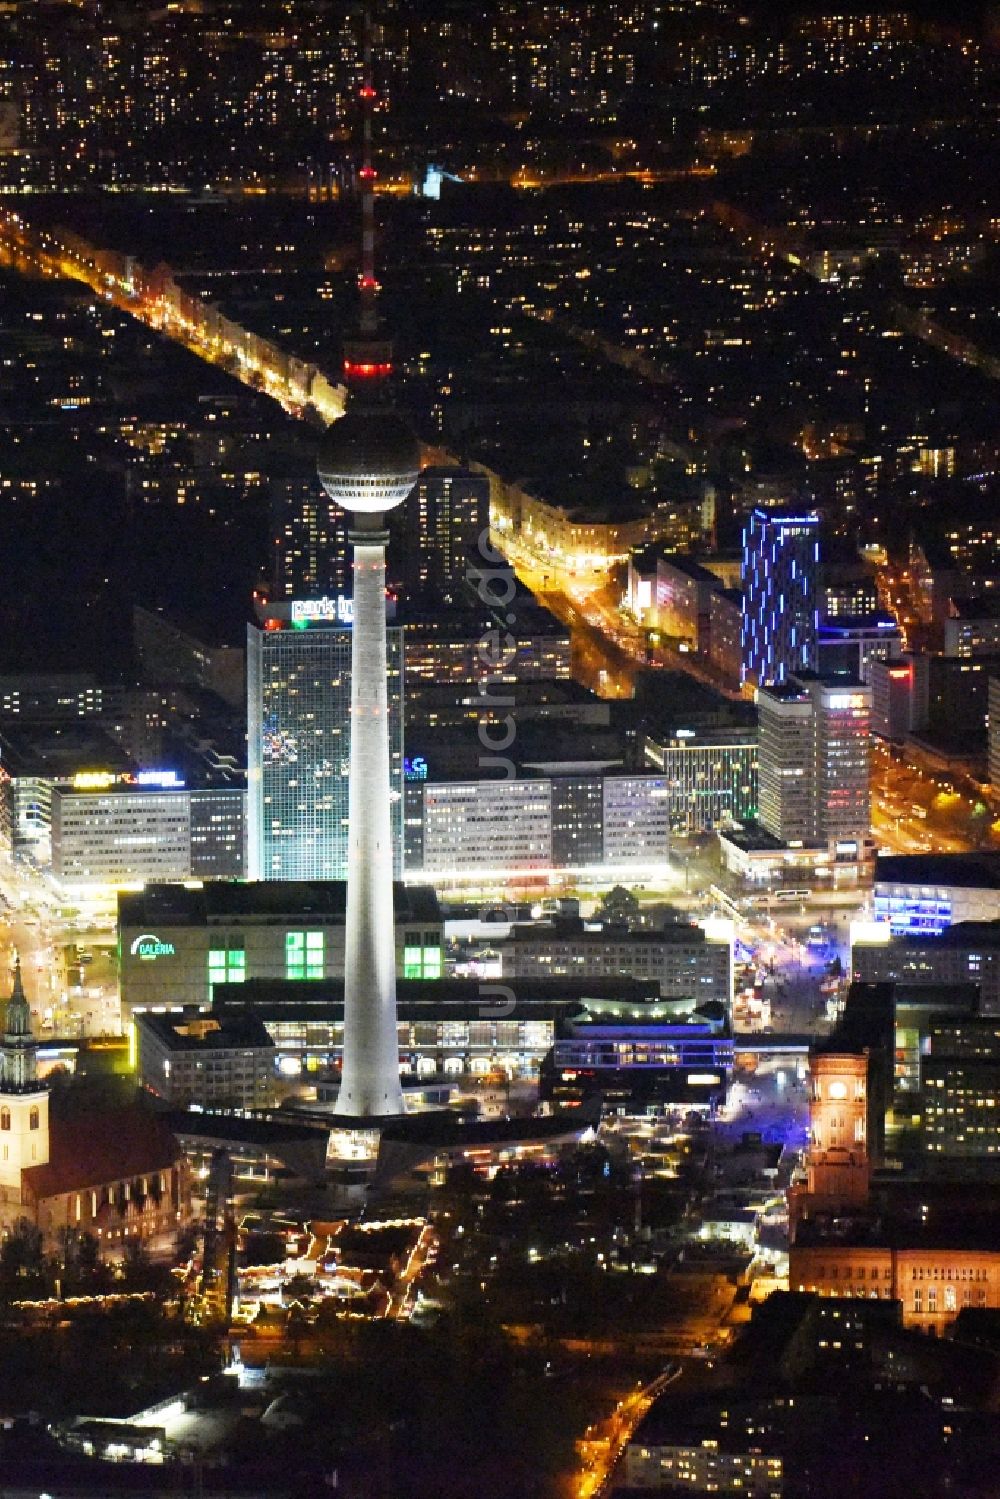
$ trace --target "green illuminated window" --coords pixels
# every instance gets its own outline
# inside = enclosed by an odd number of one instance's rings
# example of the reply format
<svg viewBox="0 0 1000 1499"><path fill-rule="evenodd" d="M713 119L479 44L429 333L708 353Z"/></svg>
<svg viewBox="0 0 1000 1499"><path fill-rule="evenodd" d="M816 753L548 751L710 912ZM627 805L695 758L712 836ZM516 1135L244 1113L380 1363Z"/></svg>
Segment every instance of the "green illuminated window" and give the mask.
<svg viewBox="0 0 1000 1499"><path fill-rule="evenodd" d="M288 932L285 939L286 961L286 977L291 980L318 980L323 978L325 962L325 933L312 931L310 932Z"/></svg>
<svg viewBox="0 0 1000 1499"><path fill-rule="evenodd" d="M422 965L422 949L417 946L405 946L403 955L404 961L403 977L409 979L418 979L423 976Z"/></svg>
<svg viewBox="0 0 1000 1499"><path fill-rule="evenodd" d="M209 951L207 960L209 993L210 998L214 984L244 982L246 978L246 956L244 950L213 949Z"/></svg>
<svg viewBox="0 0 1000 1499"><path fill-rule="evenodd" d="M428 947L412 946L406 945L403 952L403 977L410 979L439 979L442 974L442 955L440 946Z"/></svg>

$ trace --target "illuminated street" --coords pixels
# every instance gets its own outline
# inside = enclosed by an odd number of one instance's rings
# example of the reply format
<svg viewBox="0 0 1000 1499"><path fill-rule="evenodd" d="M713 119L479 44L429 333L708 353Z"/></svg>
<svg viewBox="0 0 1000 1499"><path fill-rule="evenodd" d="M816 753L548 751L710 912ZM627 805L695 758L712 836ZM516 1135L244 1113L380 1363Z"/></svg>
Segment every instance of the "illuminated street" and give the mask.
<svg viewBox="0 0 1000 1499"><path fill-rule="evenodd" d="M76 240L70 244L61 243L57 234L34 229L10 209L0 212L0 262L49 277L62 277L85 282L101 298L184 345L199 358L221 366L237 378L272 397L293 414L302 415L308 410L326 424L343 414L343 389L324 380L318 371L300 373L294 382L278 368L277 351L264 340L252 340L259 353L250 352L244 331L236 327L221 336L214 331L206 316L192 306L189 313L181 311L161 294L136 292L130 269L127 277L106 268L110 255Z"/></svg>

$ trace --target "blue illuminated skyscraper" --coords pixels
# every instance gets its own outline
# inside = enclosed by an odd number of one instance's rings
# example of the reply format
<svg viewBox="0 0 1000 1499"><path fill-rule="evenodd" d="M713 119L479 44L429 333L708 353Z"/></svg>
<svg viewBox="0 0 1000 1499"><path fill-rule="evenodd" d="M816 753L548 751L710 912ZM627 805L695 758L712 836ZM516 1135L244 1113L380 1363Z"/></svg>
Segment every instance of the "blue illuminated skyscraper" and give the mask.
<svg viewBox="0 0 1000 1499"><path fill-rule="evenodd" d="M742 584L743 590L742 645L742 681L754 686L784 682L792 672L815 669L818 620L819 518L815 513L788 514L756 508L749 517L743 532Z"/></svg>

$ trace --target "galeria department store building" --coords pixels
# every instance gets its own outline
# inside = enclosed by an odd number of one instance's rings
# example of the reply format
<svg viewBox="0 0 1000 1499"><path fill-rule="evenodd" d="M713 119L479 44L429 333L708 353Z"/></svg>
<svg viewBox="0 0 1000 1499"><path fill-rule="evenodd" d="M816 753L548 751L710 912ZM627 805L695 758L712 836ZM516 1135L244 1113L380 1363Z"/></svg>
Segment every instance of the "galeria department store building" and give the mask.
<svg viewBox="0 0 1000 1499"><path fill-rule="evenodd" d="M118 903L121 995L125 1019L142 1010L210 1009L216 988L256 980L316 983L343 978L346 906L345 881L210 882L199 888L153 883L139 893L120 892ZM394 888L397 973L409 978L437 979L443 972L443 920L434 890L397 883Z"/></svg>

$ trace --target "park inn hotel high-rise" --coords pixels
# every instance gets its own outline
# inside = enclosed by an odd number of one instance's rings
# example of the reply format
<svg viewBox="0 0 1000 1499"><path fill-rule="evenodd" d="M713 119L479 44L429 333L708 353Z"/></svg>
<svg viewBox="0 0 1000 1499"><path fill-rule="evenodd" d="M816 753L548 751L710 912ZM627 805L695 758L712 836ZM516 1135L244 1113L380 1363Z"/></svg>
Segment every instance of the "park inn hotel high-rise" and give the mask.
<svg viewBox="0 0 1000 1499"><path fill-rule="evenodd" d="M351 666L351 637L349 600L271 603L260 625L248 625L247 671L248 715L248 870L250 879L288 880L345 879L347 874ZM388 627L387 642L393 865L396 878L402 871L402 828L403 723L402 706L403 648L402 627Z"/></svg>

